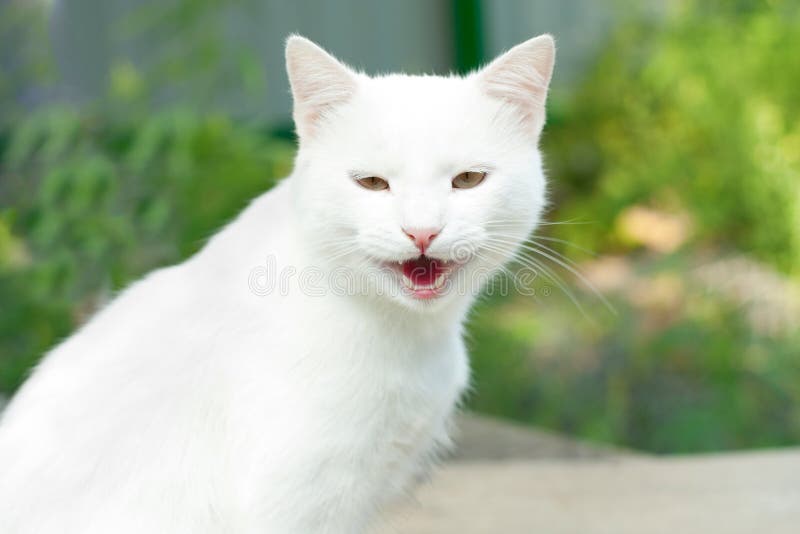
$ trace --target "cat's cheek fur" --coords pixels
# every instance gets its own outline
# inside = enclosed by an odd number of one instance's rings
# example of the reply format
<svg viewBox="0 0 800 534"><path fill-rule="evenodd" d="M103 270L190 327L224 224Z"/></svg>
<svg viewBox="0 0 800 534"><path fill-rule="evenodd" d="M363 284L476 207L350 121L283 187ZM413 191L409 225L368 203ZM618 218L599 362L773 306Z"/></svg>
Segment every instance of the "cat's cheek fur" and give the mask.
<svg viewBox="0 0 800 534"><path fill-rule="evenodd" d="M523 43L479 73L465 78L393 76L370 78L352 72L309 41L294 36L287 47L287 62L293 89L300 147L293 175L256 200L194 256L179 265L156 271L128 288L83 327L48 354L7 408L0 423L0 530L4 534L221 534L362 533L389 502L405 494L450 443L448 427L470 377L461 328L478 288L473 286L428 302L333 284L332 272L339 267L354 277L372 264L418 257L419 252L404 228L442 227L425 254L444 261L463 247L474 248L463 268L469 283L481 269L494 274L535 227L544 204L544 177L536 144L544 113L542 105L552 66L552 39L545 36ZM452 177L474 166L488 166L486 182L465 192L451 188ZM368 191L353 183L353 170L388 179L390 190Z"/></svg>

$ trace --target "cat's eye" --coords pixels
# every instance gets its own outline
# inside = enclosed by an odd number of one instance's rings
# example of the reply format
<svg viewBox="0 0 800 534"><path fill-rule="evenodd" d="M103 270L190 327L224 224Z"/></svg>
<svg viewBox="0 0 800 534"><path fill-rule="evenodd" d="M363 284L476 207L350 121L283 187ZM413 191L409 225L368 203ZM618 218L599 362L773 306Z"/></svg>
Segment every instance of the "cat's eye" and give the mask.
<svg viewBox="0 0 800 534"><path fill-rule="evenodd" d="M389 189L389 183L384 179L378 177L369 177L361 178L356 180L358 184L367 189L376 191Z"/></svg>
<svg viewBox="0 0 800 534"><path fill-rule="evenodd" d="M452 181L452 187L456 189L467 189L472 188L480 184L486 178L486 172L474 171L469 171L458 174Z"/></svg>

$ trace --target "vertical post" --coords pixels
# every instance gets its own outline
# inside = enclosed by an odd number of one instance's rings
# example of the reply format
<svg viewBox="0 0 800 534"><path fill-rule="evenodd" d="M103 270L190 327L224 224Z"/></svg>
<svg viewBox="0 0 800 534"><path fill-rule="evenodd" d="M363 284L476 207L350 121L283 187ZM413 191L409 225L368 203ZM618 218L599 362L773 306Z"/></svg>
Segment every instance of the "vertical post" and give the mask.
<svg viewBox="0 0 800 534"><path fill-rule="evenodd" d="M484 60L484 31L482 15L482 0L451 0L452 4L455 60L455 68L458 73L466 73L482 64Z"/></svg>

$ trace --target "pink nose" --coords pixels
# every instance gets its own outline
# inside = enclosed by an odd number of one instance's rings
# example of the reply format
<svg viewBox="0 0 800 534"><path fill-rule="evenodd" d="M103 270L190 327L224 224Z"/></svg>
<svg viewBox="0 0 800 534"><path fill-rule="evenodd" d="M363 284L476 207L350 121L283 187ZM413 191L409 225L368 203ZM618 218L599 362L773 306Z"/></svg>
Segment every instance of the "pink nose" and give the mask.
<svg viewBox="0 0 800 534"><path fill-rule="evenodd" d="M437 236L441 229L427 228L404 228L403 230L419 249L423 255L433 239Z"/></svg>

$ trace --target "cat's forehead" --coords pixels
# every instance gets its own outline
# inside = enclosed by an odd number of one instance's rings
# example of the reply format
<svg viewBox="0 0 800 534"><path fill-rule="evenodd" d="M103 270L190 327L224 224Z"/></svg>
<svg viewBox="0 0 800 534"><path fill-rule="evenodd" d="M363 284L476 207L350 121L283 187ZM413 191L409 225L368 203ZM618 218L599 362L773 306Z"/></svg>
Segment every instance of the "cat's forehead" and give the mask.
<svg viewBox="0 0 800 534"><path fill-rule="evenodd" d="M497 108L490 97L483 96L470 78L451 77L391 75L363 80L354 98L334 122L328 140L342 156L357 152L362 159L406 160L412 159L445 160L460 160L464 158L461 153L487 148L492 144L492 118Z"/></svg>
<svg viewBox="0 0 800 534"><path fill-rule="evenodd" d="M433 126L457 119L480 113L482 99L472 79L455 76L417 76L394 74L367 79L360 86L360 90L356 100L357 106L362 106L375 117L404 124L414 121L422 121Z"/></svg>

